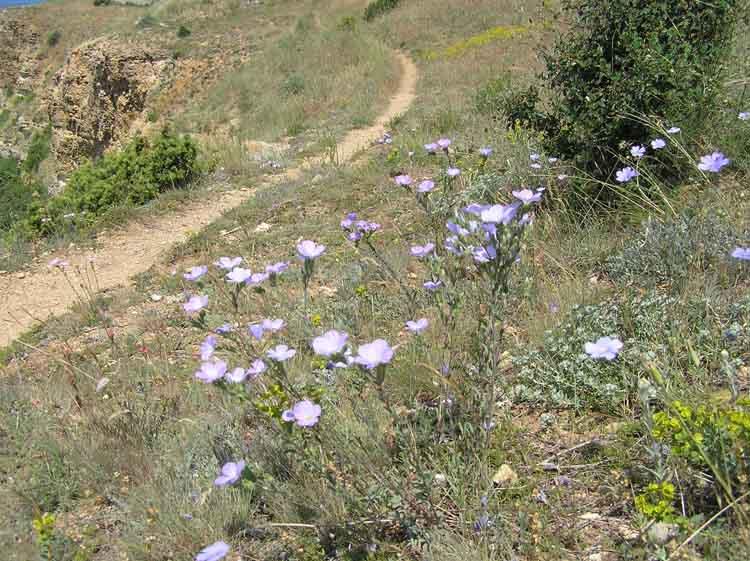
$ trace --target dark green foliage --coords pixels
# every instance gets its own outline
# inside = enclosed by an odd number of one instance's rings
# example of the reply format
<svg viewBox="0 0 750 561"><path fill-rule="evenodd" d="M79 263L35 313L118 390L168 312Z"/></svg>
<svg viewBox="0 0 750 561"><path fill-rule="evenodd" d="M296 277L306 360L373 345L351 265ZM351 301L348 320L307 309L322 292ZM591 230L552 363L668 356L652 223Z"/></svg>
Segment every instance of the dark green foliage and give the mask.
<svg viewBox="0 0 750 561"><path fill-rule="evenodd" d="M175 135L165 130L156 138L150 141L142 137L137 137L122 151L106 155L99 160L82 165L71 175L65 191L59 196L51 200L46 209L36 217L35 226L43 232L49 232L67 214L75 214L76 222L90 222L107 210L119 204L142 204L155 198L164 190L182 187L198 173L197 146L190 137Z"/></svg>
<svg viewBox="0 0 750 561"><path fill-rule="evenodd" d="M525 127L537 126L543 118L537 108L539 101L539 92L535 85L530 86L524 89L514 89L506 78L498 78L488 82L475 94L475 104L479 112L492 116L503 116L510 129L517 123Z"/></svg>
<svg viewBox="0 0 750 561"><path fill-rule="evenodd" d="M364 13L364 18L366 21L370 21L394 9L398 5L400 0L373 0L367 6Z"/></svg>
<svg viewBox="0 0 750 561"><path fill-rule="evenodd" d="M566 11L572 18L572 26L544 56L546 68L542 78L549 89L550 106L547 115L536 124L548 134L548 151L572 159L577 165L601 178L607 178L618 163L618 146L622 143L644 143L652 136L649 127L633 119L632 115L658 116L669 123L678 122L684 127L698 129L720 88L725 69L724 61L729 50L740 8L738 0L718 0L710 2L695 2L691 0L614 0L610 2L595 0L565 0ZM528 92L522 97L521 106L534 102L534 92Z"/></svg>
<svg viewBox="0 0 750 561"><path fill-rule="evenodd" d="M51 134L51 128L48 127L43 130L39 130L35 131L28 149L27 156L23 163L23 169L28 173L33 173L37 172L42 161L49 155Z"/></svg>
<svg viewBox="0 0 750 561"><path fill-rule="evenodd" d="M610 277L620 282L650 285L673 282L686 279L692 274L709 270L724 262L728 262L730 253L737 241L737 237L728 222L715 214L702 215L694 212L686 211L679 216L665 222L650 220L644 223L639 233L631 239L627 241L621 251L607 259L605 269Z"/></svg>
<svg viewBox="0 0 750 561"><path fill-rule="evenodd" d="M93 5L96 6L107 6L111 4L111 0L94 0Z"/></svg>
<svg viewBox="0 0 750 561"><path fill-rule="evenodd" d="M177 31L177 36L180 38L185 38L191 35L191 30L187 27L184 25L180 25Z"/></svg>
<svg viewBox="0 0 750 561"><path fill-rule="evenodd" d="M298 74L292 74L286 78L282 86L284 93L288 95L298 95L304 92L305 86L305 82L304 77Z"/></svg>
<svg viewBox="0 0 750 561"><path fill-rule="evenodd" d="M44 191L42 187L34 183L26 184L21 177L20 170L16 161L8 158L0 158L0 232L9 229L15 222L26 217L31 210L40 206L44 199Z"/></svg>
<svg viewBox="0 0 750 561"><path fill-rule="evenodd" d="M50 48L56 46L59 42L62 34L59 30L53 30L48 34L47 39L47 44Z"/></svg>

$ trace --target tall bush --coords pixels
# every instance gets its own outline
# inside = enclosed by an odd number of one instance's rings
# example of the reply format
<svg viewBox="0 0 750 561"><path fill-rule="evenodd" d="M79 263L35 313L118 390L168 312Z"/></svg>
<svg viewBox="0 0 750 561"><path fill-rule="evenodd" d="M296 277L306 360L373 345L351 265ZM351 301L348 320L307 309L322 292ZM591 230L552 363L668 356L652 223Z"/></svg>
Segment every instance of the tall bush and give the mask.
<svg viewBox="0 0 750 561"><path fill-rule="evenodd" d="M650 138L649 126L631 117L637 115L657 116L669 123L677 122L698 128L719 90L741 2L737 0L717 0L705 3L686 0L565 0L565 9L571 20L571 26L543 56L546 68L541 76L549 90L549 108L535 123L547 133L550 151L572 159L578 166L600 177L608 177L616 164L621 143L643 143Z"/></svg>

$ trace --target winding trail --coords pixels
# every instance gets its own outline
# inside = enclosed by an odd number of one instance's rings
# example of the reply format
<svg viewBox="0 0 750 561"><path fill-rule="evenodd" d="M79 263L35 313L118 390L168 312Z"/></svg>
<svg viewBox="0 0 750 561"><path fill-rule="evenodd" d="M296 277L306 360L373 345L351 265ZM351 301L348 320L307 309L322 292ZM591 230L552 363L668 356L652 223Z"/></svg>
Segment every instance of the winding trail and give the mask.
<svg viewBox="0 0 750 561"><path fill-rule="evenodd" d="M89 252L78 250L56 254L73 268L85 271L89 259L93 259L96 266L96 289L103 290L125 285L134 276L146 271L159 260L164 253L174 245L185 241L191 233L198 231L252 196L256 189L244 188L227 192L217 199L207 198L180 211L145 221L132 221L122 229L105 233L98 239L97 250ZM0 276L0 348L9 344L23 332L54 315L62 314L77 301L80 289L70 286L63 275L43 264L23 273ZM418 69L407 55L398 52L394 55L401 68L401 76L397 89L388 106L371 127L350 131L337 147L337 162L345 163L375 139L382 135L389 121L405 112L415 100ZM301 163L299 167L289 169L283 174L266 181L265 185L296 179L302 175L303 171L323 162L322 157ZM79 281L72 273L69 277L74 283Z"/></svg>

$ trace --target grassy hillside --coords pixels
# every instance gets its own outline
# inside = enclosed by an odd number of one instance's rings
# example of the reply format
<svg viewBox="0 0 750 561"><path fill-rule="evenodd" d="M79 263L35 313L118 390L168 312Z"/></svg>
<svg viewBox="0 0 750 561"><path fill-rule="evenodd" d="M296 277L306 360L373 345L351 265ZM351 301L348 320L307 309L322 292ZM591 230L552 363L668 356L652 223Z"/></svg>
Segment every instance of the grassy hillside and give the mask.
<svg viewBox="0 0 750 561"><path fill-rule="evenodd" d="M635 161L625 145L620 156L640 172L633 181L595 180L622 198L611 204L581 203L573 191L591 189L593 176L544 151L546 137L486 105L491 96L535 83L544 66L535 49L572 25L555 4L504 0L404 0L366 24L361 19L366 2L269 2L263 7L288 24L261 51L197 95L174 118L176 126L213 142L216 157L245 178L256 172L236 161L232 147L256 139L288 144L300 156L317 150L346 129L371 120L396 80L384 45L409 52L420 69L417 104L392 124L388 141L375 145L350 166L313 166L295 180L265 186L250 200L178 247L127 291L97 295L95 265L86 271L54 266L49 273L80 288L80 302L68 315L51 320L4 351L0 393L0 541L11 559L221 559L252 559L341 560L746 559L750 550L750 402L750 263L736 250L750 247L750 202L747 189L750 120L744 121L747 38L741 35L725 61L729 69L708 127L691 129L691 122L653 123L666 145ZM161 2L145 13L166 22L214 21L213 3ZM715 149L723 151L732 162L715 173L698 164ZM243 263L229 276L220 259L236 257ZM488 205L475 215L463 209L473 203Z"/></svg>

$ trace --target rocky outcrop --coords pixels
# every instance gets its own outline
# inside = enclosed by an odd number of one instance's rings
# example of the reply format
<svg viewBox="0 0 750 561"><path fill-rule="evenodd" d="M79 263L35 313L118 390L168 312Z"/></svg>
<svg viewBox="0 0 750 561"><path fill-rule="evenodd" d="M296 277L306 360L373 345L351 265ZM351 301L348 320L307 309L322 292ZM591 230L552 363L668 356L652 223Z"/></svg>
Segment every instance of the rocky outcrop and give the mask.
<svg viewBox="0 0 750 561"><path fill-rule="evenodd" d="M150 98L168 85L174 72L174 61L165 53L134 44L109 39L100 39L81 45L71 52L65 64L56 75L45 100L52 129L52 146L59 168L70 171L82 158L98 158L111 146L120 144L130 136L131 123L143 113Z"/></svg>
<svg viewBox="0 0 750 561"><path fill-rule="evenodd" d="M28 89L27 84L36 70L37 54L40 37L38 32L28 24L14 17L13 10L0 10L0 88Z"/></svg>

